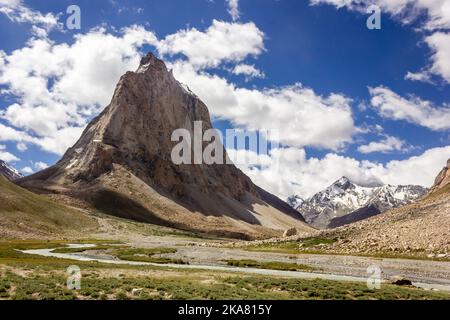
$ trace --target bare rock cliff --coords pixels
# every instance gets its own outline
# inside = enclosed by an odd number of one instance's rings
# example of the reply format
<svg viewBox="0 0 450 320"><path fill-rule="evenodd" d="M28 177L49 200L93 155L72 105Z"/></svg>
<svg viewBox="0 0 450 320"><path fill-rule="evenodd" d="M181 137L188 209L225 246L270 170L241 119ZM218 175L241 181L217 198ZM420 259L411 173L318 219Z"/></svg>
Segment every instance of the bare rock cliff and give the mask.
<svg viewBox="0 0 450 320"><path fill-rule="evenodd" d="M442 169L435 179L434 185L431 189L430 193L432 193L445 187L450 184L450 159L449 159L446 166Z"/></svg>

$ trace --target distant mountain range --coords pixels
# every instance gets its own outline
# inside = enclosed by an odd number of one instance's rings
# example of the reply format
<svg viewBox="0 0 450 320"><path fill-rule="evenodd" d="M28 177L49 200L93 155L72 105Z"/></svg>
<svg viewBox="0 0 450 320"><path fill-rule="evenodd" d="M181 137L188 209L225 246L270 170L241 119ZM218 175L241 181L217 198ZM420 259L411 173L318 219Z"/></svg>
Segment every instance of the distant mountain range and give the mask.
<svg viewBox="0 0 450 320"><path fill-rule="evenodd" d="M0 175L6 178L7 180L12 181L23 177L23 175L17 170L11 166L6 163L5 161L1 160L0 161Z"/></svg>
<svg viewBox="0 0 450 320"><path fill-rule="evenodd" d="M333 228L359 221L381 213L393 208L399 207L413 202L424 196L428 191L425 187L411 185L401 186L387 185L372 187L366 187L358 185L346 177L342 177L327 188L308 199L304 200L297 196L293 196L288 199L288 203L292 205L305 219L308 224L320 229L329 228Z"/></svg>
<svg viewBox="0 0 450 320"><path fill-rule="evenodd" d="M436 177L435 182L427 194L410 204L389 210L371 218L362 220L342 228L323 230L322 236L338 240L329 247L328 252L344 254L354 254L358 253L369 254L379 253L408 254L418 257L429 258L439 257L444 258L450 256L450 158L447 164Z"/></svg>

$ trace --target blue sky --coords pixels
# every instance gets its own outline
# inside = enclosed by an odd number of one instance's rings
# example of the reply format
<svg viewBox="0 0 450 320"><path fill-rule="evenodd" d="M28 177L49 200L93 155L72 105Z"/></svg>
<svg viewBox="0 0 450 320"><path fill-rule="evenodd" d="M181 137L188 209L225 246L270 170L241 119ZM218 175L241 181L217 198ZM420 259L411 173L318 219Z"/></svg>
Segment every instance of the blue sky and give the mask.
<svg viewBox="0 0 450 320"><path fill-rule="evenodd" d="M121 1L117 0L77 1L0 0L0 87L3 91L0 96L0 155L27 175L56 162L67 147L73 143L88 121L106 105L121 73L135 68L140 54L150 50L165 59L177 78L188 85L210 108L216 128L222 130L235 127L260 130L281 128L281 147L278 153L259 156L260 165L240 165L242 169L257 183L282 197L295 193L307 198L344 174L360 183L420 184L428 186L450 155L450 18L443 8L446 0L425 7L414 0L409 1L414 10L393 6L399 1L373 0L381 9L381 30L369 30L365 22L370 15L361 7L336 0L259 0ZM65 24L67 18L66 9L72 3L81 8L81 30L68 30ZM39 102L42 92L48 95ZM131 34L140 40L130 40ZM38 89L43 82L47 87Z"/></svg>

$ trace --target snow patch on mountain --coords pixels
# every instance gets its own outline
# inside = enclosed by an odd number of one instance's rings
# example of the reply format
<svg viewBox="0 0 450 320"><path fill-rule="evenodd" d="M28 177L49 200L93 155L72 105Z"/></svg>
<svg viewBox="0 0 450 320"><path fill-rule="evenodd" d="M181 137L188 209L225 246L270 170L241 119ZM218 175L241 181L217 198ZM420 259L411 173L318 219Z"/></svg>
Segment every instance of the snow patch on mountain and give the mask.
<svg viewBox="0 0 450 320"><path fill-rule="evenodd" d="M23 175L17 170L11 166L6 163L5 161L1 160L0 161L0 175L6 178L7 180L12 181L23 177Z"/></svg>
<svg viewBox="0 0 450 320"><path fill-rule="evenodd" d="M306 222L317 228L331 228L336 227L361 220L386 211L390 209L408 204L417 200L426 194L427 189L421 186L415 186L411 185L403 186L386 185L374 186L361 186L351 181L346 177L342 177L327 188L308 199L297 202L300 198L296 195L289 198L288 202L305 218Z"/></svg>

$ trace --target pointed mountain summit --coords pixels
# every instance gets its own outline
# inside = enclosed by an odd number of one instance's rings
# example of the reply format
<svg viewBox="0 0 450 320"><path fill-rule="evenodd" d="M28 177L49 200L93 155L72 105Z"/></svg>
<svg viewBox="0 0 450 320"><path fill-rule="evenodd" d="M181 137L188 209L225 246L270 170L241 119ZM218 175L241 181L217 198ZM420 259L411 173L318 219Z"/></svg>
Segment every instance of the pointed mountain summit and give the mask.
<svg viewBox="0 0 450 320"><path fill-rule="evenodd" d="M173 130L184 129L193 135L195 121L203 121L203 132L212 128L209 112L205 104L194 94L176 80L163 62L150 53L143 58L137 72L127 72L119 81L110 104L89 124L76 144L70 148L56 165L20 181L22 185L32 190L59 193L83 200L90 205L106 213L135 220L221 235L245 238L258 238L279 235L286 229L294 227L301 231L313 230L305 224L301 216L284 202L253 184L249 178L232 164L212 164L178 165L173 163L171 158L172 148L179 143L171 140Z"/></svg>
<svg viewBox="0 0 450 320"><path fill-rule="evenodd" d="M349 178L348 178L344 176L338 180L333 183L331 187L334 187L339 188L343 190L348 190L346 189L353 188L354 186L354 185Z"/></svg>

